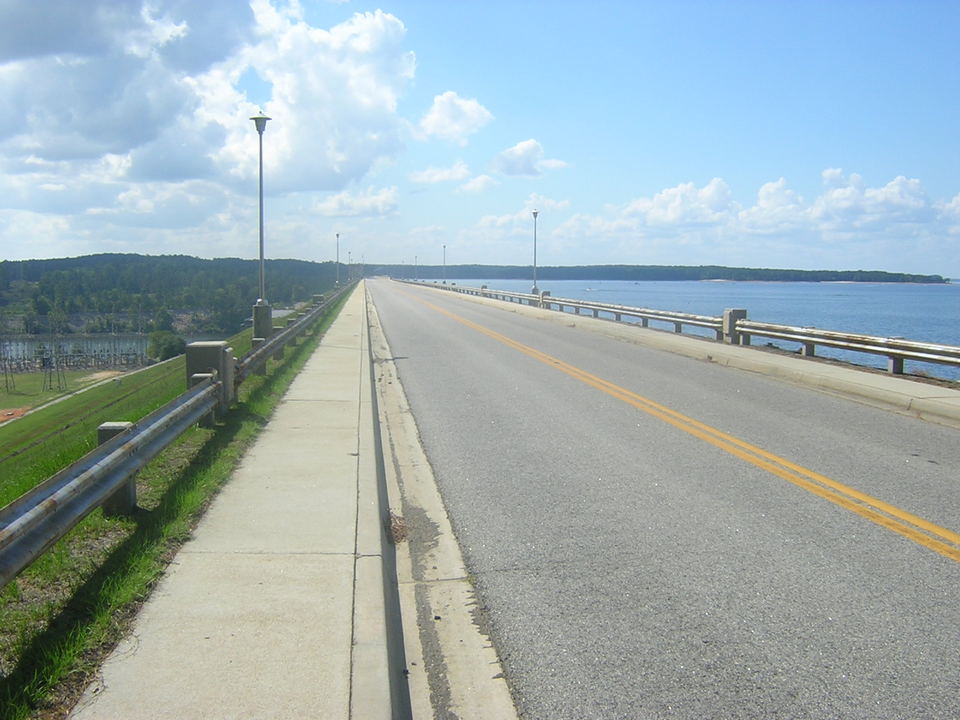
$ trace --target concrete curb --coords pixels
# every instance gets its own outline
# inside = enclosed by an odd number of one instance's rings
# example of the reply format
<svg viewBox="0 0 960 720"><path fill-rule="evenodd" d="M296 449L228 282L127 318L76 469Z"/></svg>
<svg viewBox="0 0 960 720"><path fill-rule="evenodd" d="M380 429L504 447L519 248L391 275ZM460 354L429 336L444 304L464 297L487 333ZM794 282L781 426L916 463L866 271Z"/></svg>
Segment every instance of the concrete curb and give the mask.
<svg viewBox="0 0 960 720"><path fill-rule="evenodd" d="M489 635L478 623L476 591L467 571L429 462L420 443L416 422L411 412L387 340L380 327L375 306L370 306L371 349L376 359L376 383L379 399L387 487L390 506L402 525L403 541L396 545L395 581L399 586L399 600L411 711L414 717L455 717L464 720L515 720L517 716L497 652Z"/></svg>
<svg viewBox="0 0 960 720"><path fill-rule="evenodd" d="M354 597L353 633L351 653L351 685L350 718L393 718L391 683L386 681L392 675L387 640L387 606L384 572L384 555L387 541L382 520L384 504L379 487L377 465L382 462L380 449L375 440L373 423L377 422L372 399L369 342L366 326L367 304L366 294L362 282L356 291L364 294L364 330L361 334L359 430L357 481L358 497Z"/></svg>
<svg viewBox="0 0 960 720"><path fill-rule="evenodd" d="M682 335L611 320L549 310L470 295L446 292L445 295L548 321L581 328L620 340L738 369L752 372L837 395L859 402L917 417L930 422L960 428L960 390L824 362L811 358L793 357L757 348L722 344L709 339ZM427 286L427 290L441 291Z"/></svg>

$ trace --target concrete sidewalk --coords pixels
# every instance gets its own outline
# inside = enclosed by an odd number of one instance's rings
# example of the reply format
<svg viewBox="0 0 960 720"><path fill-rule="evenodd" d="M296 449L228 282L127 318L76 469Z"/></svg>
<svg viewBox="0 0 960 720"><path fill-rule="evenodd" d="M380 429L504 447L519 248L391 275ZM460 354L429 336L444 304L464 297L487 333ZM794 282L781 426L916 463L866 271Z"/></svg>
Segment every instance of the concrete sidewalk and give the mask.
<svg viewBox="0 0 960 720"><path fill-rule="evenodd" d="M388 718L392 715L383 568L384 534L373 429L365 292L359 285L251 449L180 552L137 619L131 635L113 652L70 716L78 720L229 718Z"/></svg>

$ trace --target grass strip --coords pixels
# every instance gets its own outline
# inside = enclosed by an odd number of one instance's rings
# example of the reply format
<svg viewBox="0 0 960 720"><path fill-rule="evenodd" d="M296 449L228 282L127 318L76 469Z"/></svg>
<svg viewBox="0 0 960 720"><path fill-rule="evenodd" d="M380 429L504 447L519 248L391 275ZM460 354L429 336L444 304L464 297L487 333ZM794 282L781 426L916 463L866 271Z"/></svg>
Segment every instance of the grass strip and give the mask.
<svg viewBox="0 0 960 720"><path fill-rule="evenodd" d="M85 390L9 423L0 426L0 506L6 505L36 485L77 460L95 447L97 426L106 421L136 421L183 393L185 386L185 359L181 356L141 371L117 377L110 382ZM251 330L247 330L228 340L237 355L249 351Z"/></svg>
<svg viewBox="0 0 960 720"><path fill-rule="evenodd" d="M166 450L138 476L139 510L134 519L107 519L97 510L0 594L0 717L11 720L62 717L75 703L100 664L128 628L138 608L220 487L225 483L270 416L284 393L320 342L320 337L346 302L346 296L327 312L309 335L279 363L271 361L267 376L250 378L241 386L238 404L215 430L196 428Z"/></svg>

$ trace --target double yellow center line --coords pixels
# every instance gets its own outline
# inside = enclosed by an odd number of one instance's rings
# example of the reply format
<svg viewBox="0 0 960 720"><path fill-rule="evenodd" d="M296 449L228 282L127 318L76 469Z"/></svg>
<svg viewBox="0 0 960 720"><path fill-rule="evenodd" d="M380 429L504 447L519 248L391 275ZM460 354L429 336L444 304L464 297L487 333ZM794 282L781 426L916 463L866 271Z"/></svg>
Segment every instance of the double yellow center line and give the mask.
<svg viewBox="0 0 960 720"><path fill-rule="evenodd" d="M960 534L937 525L915 515L753 445L606 380L419 298L408 295L439 313L634 407L751 464L939 553L960 563Z"/></svg>

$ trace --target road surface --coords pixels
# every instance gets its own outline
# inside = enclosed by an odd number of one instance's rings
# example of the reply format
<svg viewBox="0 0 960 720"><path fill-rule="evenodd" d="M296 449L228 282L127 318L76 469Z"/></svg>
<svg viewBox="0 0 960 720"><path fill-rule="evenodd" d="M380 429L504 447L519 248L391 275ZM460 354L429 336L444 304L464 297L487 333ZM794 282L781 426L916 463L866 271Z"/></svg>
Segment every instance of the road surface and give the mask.
<svg viewBox="0 0 960 720"><path fill-rule="evenodd" d="M554 323L449 294L377 279L368 285L466 561L518 707L525 718L956 718L960 712L960 539L950 529L960 528L960 436L957 431L785 383L605 337L585 329L577 317Z"/></svg>

